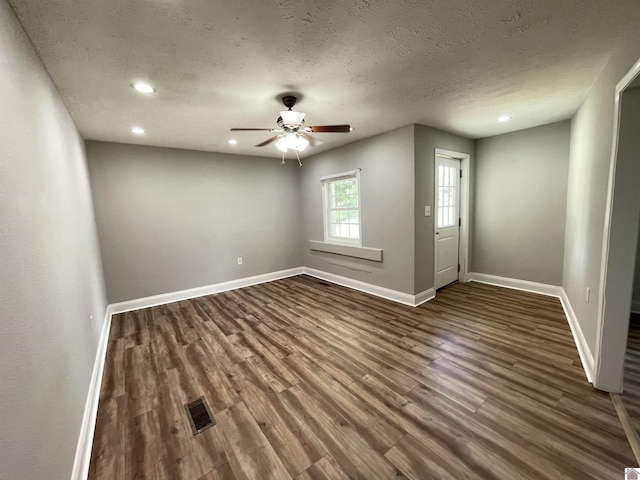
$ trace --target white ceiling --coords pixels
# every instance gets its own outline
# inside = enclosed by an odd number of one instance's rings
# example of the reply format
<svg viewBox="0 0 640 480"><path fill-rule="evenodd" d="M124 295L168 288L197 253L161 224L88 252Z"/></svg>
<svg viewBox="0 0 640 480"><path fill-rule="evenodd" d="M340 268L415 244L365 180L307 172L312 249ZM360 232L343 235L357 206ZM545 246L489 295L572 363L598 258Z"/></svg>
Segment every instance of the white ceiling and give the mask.
<svg viewBox="0 0 640 480"><path fill-rule="evenodd" d="M356 128L351 134L317 134L326 143L306 151L306 155L412 123L422 123L474 138L488 136L569 118L575 111L615 45L639 40L640 6L637 0L406 0L312 1L296 0L9 0L32 40L85 138L101 140L277 157L279 152L272 146L256 148L251 145L269 137L269 133L229 133L229 127L274 127L281 106L277 98L282 92L299 91L303 96L296 109L306 112L308 125L349 123ZM136 79L149 80L158 91L150 96L140 95L129 86ZM134 137L128 129L137 124L148 130L144 137ZM495 120L504 113L514 116L512 121L502 125ZM240 142L235 147L226 143L232 136Z"/></svg>

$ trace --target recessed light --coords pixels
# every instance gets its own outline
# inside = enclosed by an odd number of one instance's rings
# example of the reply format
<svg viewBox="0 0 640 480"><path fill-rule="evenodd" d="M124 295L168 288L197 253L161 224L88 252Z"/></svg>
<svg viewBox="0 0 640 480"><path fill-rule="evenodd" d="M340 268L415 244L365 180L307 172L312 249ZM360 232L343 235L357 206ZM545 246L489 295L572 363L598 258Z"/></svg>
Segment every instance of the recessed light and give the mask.
<svg viewBox="0 0 640 480"><path fill-rule="evenodd" d="M155 92L155 90L150 84L143 82L136 82L131 86L137 91L141 93L149 94Z"/></svg>
<svg viewBox="0 0 640 480"><path fill-rule="evenodd" d="M145 130L143 128L139 127L133 127L129 130L134 134L138 135L142 135L145 134Z"/></svg>
<svg viewBox="0 0 640 480"><path fill-rule="evenodd" d="M231 140L228 140L228 143L232 145L236 145L238 143L237 140L233 139L229 139Z"/></svg>
<svg viewBox="0 0 640 480"><path fill-rule="evenodd" d="M506 122L510 120L511 120L512 117L507 115L502 115L504 116L500 116L498 119L499 122Z"/></svg>

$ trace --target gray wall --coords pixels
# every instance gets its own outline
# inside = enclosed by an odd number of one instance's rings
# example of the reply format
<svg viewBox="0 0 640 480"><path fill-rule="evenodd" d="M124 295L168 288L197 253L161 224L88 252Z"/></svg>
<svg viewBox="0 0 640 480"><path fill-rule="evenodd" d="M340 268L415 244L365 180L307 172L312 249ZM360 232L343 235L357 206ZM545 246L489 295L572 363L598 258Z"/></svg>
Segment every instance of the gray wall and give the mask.
<svg viewBox="0 0 640 480"><path fill-rule="evenodd" d="M640 232L636 244L636 253L632 297L633 303L640 306ZM625 102L630 100L631 93L636 97L640 91L640 86L636 86L633 90L624 93L623 104L623 109L626 105ZM640 313L640 308L637 306L633 309L636 313ZM640 84L640 78L635 80L634 84ZM635 136L636 141L640 142L640 137ZM640 218L638 224L640 228Z"/></svg>
<svg viewBox="0 0 640 480"><path fill-rule="evenodd" d="M435 149L438 148L471 155L470 164L470 174L472 179L474 172L474 144L472 140L430 127L421 125L415 125L415 245L415 294L419 293L434 287L434 223L435 187L434 183L435 163ZM432 206L432 215L428 217L424 216L424 206ZM473 182L471 182L471 191L469 195L473 195ZM470 233L470 242L472 238Z"/></svg>
<svg viewBox="0 0 640 480"><path fill-rule="evenodd" d="M414 294L414 126L410 125L396 130L315 155L305 160L300 179L303 212L302 249L302 265L410 294ZM361 206L363 247L383 248L383 263L309 250L309 240L323 240L323 210L320 177L351 170L361 167Z"/></svg>
<svg viewBox="0 0 640 480"><path fill-rule="evenodd" d="M295 161L283 165L276 159L88 141L86 146L109 303L117 302L207 285L300 266L300 208L298 178L300 170ZM236 257L243 257L243 265L237 266Z"/></svg>
<svg viewBox="0 0 640 480"><path fill-rule="evenodd" d="M0 0L0 367L0 479L63 479L70 478L100 332L105 315L106 302L83 143L53 84L17 20L4 0Z"/></svg>
<svg viewBox="0 0 640 480"><path fill-rule="evenodd" d="M590 350L594 355L596 348L598 299L601 294L599 290L604 222L612 144L615 86L630 69L640 56L640 51L636 48L615 52L592 86L591 90L573 118L571 126L571 148L568 184L565 248L563 271L563 286L578 320ZM591 288L591 300L587 304L585 293L586 286Z"/></svg>
<svg viewBox="0 0 640 480"><path fill-rule="evenodd" d="M503 135L477 140L476 145L475 199L473 207L474 215L474 231L472 271L482 273L561 286L563 264L570 134L570 121L564 121Z"/></svg>

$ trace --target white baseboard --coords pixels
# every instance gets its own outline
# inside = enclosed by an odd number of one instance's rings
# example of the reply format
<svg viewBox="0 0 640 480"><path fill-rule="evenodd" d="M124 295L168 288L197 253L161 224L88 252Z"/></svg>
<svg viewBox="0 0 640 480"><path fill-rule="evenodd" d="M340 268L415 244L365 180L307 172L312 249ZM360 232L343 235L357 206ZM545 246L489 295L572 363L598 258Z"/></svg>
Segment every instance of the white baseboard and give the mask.
<svg viewBox="0 0 640 480"><path fill-rule="evenodd" d="M593 383L595 367L594 358L588 345L574 311L566 293L563 289L559 298L568 321L587 379L591 383Z"/></svg>
<svg viewBox="0 0 640 480"><path fill-rule="evenodd" d="M632 313L635 313L640 314L640 301L636 300L635 299L632 303L631 310Z"/></svg>
<svg viewBox="0 0 640 480"><path fill-rule="evenodd" d="M98 407L107 350L108 341L111 323L111 311L108 305L106 311L95 359L82 421L81 429L77 446L75 458L71 476L71 480L84 480L88 477Z"/></svg>
<svg viewBox="0 0 640 480"><path fill-rule="evenodd" d="M415 295L405 293L338 275L306 267L298 267L290 269L229 281L211 285L157 295L116 303L109 305L110 313L115 314L122 313L140 309L213 294L298 275L305 274L390 300L410 306L417 306L435 297L435 290L432 288Z"/></svg>
<svg viewBox="0 0 640 480"><path fill-rule="evenodd" d="M488 284L524 291L545 295L559 297L563 290L561 286L552 285L529 281L480 273L473 272L469 274L469 281L473 281Z"/></svg>
<svg viewBox="0 0 640 480"><path fill-rule="evenodd" d="M430 289L419 294L415 295L405 293L342 276L327 272L307 267L303 267L302 273L343 286L386 299L414 307L435 297L435 293L434 289Z"/></svg>
<svg viewBox="0 0 640 480"><path fill-rule="evenodd" d="M110 305L111 311L113 314L126 312L174 302L213 294L267 282L298 275L303 273L303 266L291 269L278 271L224 282L211 285L146 297L112 304Z"/></svg>
<svg viewBox="0 0 640 480"><path fill-rule="evenodd" d="M86 480L89 471L92 447L105 362L112 315L116 314L212 294L245 287L302 274L308 275L411 306L417 306L435 297L435 289L429 289L417 295L412 295L404 293L321 271L304 267L299 267L235 280L206 286L158 295L111 304L107 308L98 346L84 412L72 473L71 480Z"/></svg>
<svg viewBox="0 0 640 480"><path fill-rule="evenodd" d="M207 286L152 296L108 305L99 343L90 384L72 473L71 480L85 480L88 474L100 393L112 315L125 312L226 291L297 275L304 274L383 298L410 306L416 306L435 298L435 290L431 288L416 295L409 294L307 267L289 269L230 281ZM469 273L468 280L557 297L560 299L577 347L588 381L592 383L594 367L594 361L571 305L562 287L478 273Z"/></svg>
<svg viewBox="0 0 640 480"><path fill-rule="evenodd" d="M587 344L582 330L569 300L564 290L561 286L551 285L523 280L478 273L469 273L470 281L489 284L539 294L556 297L560 300L562 306L581 360L586 377L589 382L593 384L595 362L592 354Z"/></svg>
<svg viewBox="0 0 640 480"><path fill-rule="evenodd" d="M416 295L415 296L415 301L414 299L415 306L418 306L436 297L436 293L434 288L430 288L430 289L424 291Z"/></svg>

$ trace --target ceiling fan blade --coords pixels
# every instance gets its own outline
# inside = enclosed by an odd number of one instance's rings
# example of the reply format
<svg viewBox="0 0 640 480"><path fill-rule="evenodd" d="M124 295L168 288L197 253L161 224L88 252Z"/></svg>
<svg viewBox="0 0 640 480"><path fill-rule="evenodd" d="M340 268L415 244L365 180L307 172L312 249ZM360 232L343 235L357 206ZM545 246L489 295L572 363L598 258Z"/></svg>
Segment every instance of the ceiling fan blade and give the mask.
<svg viewBox="0 0 640 480"><path fill-rule="evenodd" d="M230 131L273 131L273 129L269 128L231 128Z"/></svg>
<svg viewBox="0 0 640 480"><path fill-rule="evenodd" d="M313 126L307 127L307 131L314 133L349 133L351 130L351 126L347 124L341 125L335 125L317 126Z"/></svg>
<svg viewBox="0 0 640 480"><path fill-rule="evenodd" d="M274 142L275 141L279 138L279 135L277 135L272 137L267 140L256 145L254 146L259 147L265 146L267 145Z"/></svg>
<svg viewBox="0 0 640 480"><path fill-rule="evenodd" d="M313 147L317 146L317 145L322 143L323 142L314 137L306 133L302 133L301 136L307 140L308 142L309 140L309 145Z"/></svg>

